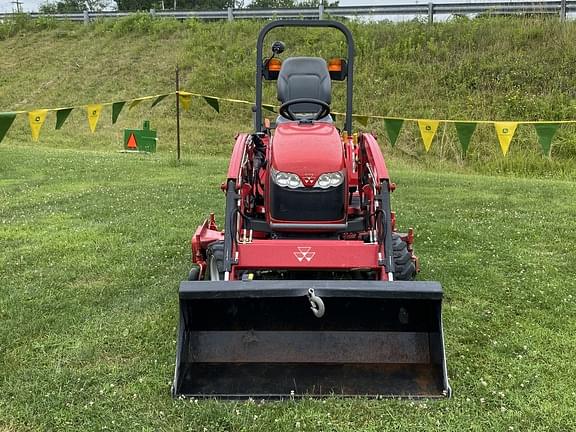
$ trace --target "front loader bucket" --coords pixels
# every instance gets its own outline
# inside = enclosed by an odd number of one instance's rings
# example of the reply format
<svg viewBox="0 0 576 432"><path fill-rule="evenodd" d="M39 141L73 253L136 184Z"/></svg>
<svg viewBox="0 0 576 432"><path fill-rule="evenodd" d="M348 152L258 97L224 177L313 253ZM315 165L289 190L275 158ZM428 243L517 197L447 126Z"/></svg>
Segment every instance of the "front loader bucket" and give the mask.
<svg viewBox="0 0 576 432"><path fill-rule="evenodd" d="M182 282L180 286L180 314L173 396L236 398L278 398L308 396L351 396L355 395L389 397L449 397L450 393L447 377L441 315L442 289L438 282L422 282L261 280L257 281L228 281ZM318 319L312 312L307 295L311 287L326 307L324 316Z"/></svg>

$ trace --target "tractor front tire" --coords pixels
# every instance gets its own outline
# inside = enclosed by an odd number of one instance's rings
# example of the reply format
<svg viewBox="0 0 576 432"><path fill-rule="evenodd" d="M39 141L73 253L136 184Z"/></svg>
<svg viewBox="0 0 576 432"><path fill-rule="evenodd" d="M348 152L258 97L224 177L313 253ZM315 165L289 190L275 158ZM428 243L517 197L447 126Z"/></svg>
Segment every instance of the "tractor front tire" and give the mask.
<svg viewBox="0 0 576 432"><path fill-rule="evenodd" d="M199 266L195 265L193 265L188 275L188 281L195 281L199 280L200 273L200 269Z"/></svg>
<svg viewBox="0 0 576 432"><path fill-rule="evenodd" d="M224 241L217 241L212 243L208 246L206 251L207 259L207 266L205 274L205 280L224 280Z"/></svg>
<svg viewBox="0 0 576 432"><path fill-rule="evenodd" d="M403 241L398 233L392 233L393 252L395 268L394 275L394 280L402 280L406 281L413 280L417 273L415 264L410 253L407 248L407 244Z"/></svg>

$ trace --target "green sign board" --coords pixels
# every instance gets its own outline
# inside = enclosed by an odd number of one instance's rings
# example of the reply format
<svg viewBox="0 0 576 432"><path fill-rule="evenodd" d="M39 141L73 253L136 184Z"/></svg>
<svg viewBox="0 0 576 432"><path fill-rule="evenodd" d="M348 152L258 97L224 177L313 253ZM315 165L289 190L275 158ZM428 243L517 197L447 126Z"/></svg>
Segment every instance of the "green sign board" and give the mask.
<svg viewBox="0 0 576 432"><path fill-rule="evenodd" d="M124 129L124 151L145 152L152 153L156 151L157 135L156 130L150 129L150 122L145 119L142 129Z"/></svg>

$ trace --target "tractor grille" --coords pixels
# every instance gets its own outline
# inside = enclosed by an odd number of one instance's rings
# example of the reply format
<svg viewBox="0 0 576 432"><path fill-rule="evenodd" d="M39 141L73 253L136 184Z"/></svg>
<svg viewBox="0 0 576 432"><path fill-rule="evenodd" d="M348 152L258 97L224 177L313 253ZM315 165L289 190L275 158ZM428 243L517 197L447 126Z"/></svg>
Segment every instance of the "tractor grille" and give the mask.
<svg viewBox="0 0 576 432"><path fill-rule="evenodd" d="M271 182L271 214L273 219L285 221L338 221L343 219L345 215L344 194L344 184L333 188L325 189L303 188L293 189L283 188Z"/></svg>

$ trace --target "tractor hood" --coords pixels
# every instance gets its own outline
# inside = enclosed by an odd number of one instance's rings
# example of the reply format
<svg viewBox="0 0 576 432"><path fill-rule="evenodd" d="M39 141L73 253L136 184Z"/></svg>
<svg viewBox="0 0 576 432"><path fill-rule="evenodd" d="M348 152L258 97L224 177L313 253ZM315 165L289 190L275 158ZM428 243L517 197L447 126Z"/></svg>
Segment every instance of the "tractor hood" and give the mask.
<svg viewBox="0 0 576 432"><path fill-rule="evenodd" d="M342 141L338 131L333 124L324 122L317 122L309 124L294 122L287 122L278 125L272 141L271 165L275 170L297 174L301 178L306 178L305 185L310 187L318 176L324 173L339 171L345 169L344 153Z"/></svg>

